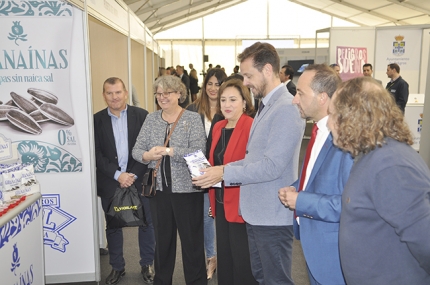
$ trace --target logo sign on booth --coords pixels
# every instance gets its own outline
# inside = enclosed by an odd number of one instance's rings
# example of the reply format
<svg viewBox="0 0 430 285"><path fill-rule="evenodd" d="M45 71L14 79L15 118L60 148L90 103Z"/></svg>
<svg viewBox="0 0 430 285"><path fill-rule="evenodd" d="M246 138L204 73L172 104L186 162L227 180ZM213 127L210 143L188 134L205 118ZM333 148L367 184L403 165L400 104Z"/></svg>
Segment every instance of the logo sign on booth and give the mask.
<svg viewBox="0 0 430 285"><path fill-rule="evenodd" d="M336 46L336 62L340 68L340 76L344 82L345 81L357 77L362 76L362 67L367 61L367 48L363 47L358 47Z"/></svg>

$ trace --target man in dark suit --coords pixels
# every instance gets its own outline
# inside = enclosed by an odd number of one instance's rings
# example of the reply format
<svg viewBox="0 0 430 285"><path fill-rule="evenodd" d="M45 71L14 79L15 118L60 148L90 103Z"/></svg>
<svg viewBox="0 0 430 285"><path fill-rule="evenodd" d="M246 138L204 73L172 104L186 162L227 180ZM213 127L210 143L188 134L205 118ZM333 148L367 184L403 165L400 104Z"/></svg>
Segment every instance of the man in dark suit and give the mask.
<svg viewBox="0 0 430 285"><path fill-rule="evenodd" d="M117 188L129 187L134 184L138 190L141 189L142 178L146 170L146 165L135 161L131 156L131 152L142 125L148 113L146 110L140 108L127 105L128 93L122 80L113 76L105 81L103 87L103 96L108 106L94 115L94 125L97 185L97 193L101 198L103 210L107 212L111 201ZM139 195L146 214L147 225L138 228L138 238L140 250L140 264L142 269L141 273L145 284L153 284L153 275L151 267L154 257L155 243L154 230L147 198ZM123 257L123 235L122 228L109 229L109 225L106 230L110 263L113 269L106 280L106 284L117 284L125 273L125 261Z"/></svg>
<svg viewBox="0 0 430 285"><path fill-rule="evenodd" d="M333 95L341 81L335 72L328 65L319 64L315 65L309 65L299 79L297 86L298 92L293 101L299 108L302 118L315 121L315 134L308 145L302 169L298 180L290 187L280 188L279 197L285 206L296 211L296 218L294 222L294 234L301 242L307 266L311 285L326 284L345 284L341 268L338 245L338 237L341 207L341 199L344 186L348 178L353 162L351 155L334 146L333 139L327 126L329 104Z"/></svg>
<svg viewBox="0 0 430 285"><path fill-rule="evenodd" d="M294 71L292 67L288 65L284 65L281 69L280 72L280 79L282 83L285 83L287 88L290 93L294 96L296 95L296 85L292 82L294 74Z"/></svg>
<svg viewBox="0 0 430 285"><path fill-rule="evenodd" d="M190 80L188 76L184 72L184 67L179 65L177 65L176 70L177 75L181 78L182 83L185 85L187 92L187 96L183 103L178 104L183 108L187 107L190 103Z"/></svg>

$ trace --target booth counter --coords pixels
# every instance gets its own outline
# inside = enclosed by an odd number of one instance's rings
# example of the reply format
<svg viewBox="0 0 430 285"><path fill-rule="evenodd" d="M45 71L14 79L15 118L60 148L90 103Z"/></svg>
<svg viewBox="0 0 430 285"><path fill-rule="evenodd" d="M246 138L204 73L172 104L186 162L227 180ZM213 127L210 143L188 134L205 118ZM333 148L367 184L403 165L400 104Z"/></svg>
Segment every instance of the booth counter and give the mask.
<svg viewBox="0 0 430 285"><path fill-rule="evenodd" d="M36 193L29 196L14 208L9 210L7 213L0 217L0 268L1 284L29 284L40 285L45 284L44 255L43 244L43 226L42 222L43 216L41 193Z"/></svg>

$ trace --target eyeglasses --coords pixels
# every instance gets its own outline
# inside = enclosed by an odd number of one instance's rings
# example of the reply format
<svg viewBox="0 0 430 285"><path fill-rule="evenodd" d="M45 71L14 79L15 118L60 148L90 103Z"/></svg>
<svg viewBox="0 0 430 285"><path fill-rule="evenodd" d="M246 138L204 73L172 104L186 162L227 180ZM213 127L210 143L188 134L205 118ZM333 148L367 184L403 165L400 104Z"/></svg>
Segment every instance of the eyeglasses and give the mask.
<svg viewBox="0 0 430 285"><path fill-rule="evenodd" d="M170 92L154 93L154 96L157 98L162 98L160 97L166 98L170 97L171 93L175 93L178 91L168 91Z"/></svg>

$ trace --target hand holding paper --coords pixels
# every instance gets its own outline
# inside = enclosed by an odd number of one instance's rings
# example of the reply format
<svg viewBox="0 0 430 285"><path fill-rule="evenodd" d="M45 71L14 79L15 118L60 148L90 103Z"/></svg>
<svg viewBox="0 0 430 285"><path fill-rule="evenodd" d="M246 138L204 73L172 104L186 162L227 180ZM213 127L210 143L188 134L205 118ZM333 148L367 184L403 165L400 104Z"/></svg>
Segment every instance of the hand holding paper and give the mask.
<svg viewBox="0 0 430 285"><path fill-rule="evenodd" d="M224 166L213 166L215 167L211 167L204 169L202 169L203 175L198 176L193 178L193 184L202 188L219 187L221 187L221 182L223 179Z"/></svg>
<svg viewBox="0 0 430 285"><path fill-rule="evenodd" d="M184 156L184 158L186 161L192 177L193 179L193 183L195 186L199 186L203 188L217 187L221 187L221 183L223 174L223 166L210 167L210 164L200 149L197 151ZM218 171L219 168L221 168L221 172Z"/></svg>

